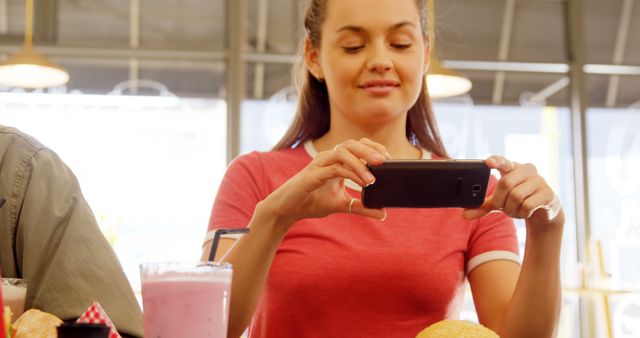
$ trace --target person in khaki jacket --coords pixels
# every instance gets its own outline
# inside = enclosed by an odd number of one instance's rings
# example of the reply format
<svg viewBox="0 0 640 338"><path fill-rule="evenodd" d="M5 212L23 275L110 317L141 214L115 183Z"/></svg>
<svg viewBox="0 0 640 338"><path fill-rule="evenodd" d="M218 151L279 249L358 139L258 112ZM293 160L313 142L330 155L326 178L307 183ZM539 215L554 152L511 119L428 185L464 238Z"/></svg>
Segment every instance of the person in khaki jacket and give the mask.
<svg viewBox="0 0 640 338"><path fill-rule="evenodd" d="M0 211L0 267L3 277L24 278L28 284L26 308L34 308L51 313L66 321L75 320L96 300L101 304L123 337L142 337L142 314L130 285L114 252L104 237L89 206L82 195L78 181L68 166L52 151L33 138L13 128L0 125L0 197L6 200Z"/></svg>

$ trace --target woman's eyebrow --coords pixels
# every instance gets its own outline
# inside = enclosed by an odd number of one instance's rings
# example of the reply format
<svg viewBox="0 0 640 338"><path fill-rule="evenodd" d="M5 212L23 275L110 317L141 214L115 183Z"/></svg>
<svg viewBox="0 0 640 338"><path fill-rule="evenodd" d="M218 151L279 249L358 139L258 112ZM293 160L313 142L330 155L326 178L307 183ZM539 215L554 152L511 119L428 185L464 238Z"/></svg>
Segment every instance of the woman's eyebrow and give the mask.
<svg viewBox="0 0 640 338"><path fill-rule="evenodd" d="M396 30L402 28L406 26L410 26L415 27L417 26L413 23L409 21L404 21L393 25L389 30Z"/></svg>
<svg viewBox="0 0 640 338"><path fill-rule="evenodd" d="M344 26L343 26L337 30L336 29L336 33L339 33L344 31L348 31L357 32L355 33L363 32L364 30L363 28L359 26L350 25L346 25Z"/></svg>
<svg viewBox="0 0 640 338"><path fill-rule="evenodd" d="M335 32L338 33L345 31L350 31L358 33L365 31L364 27L353 25L346 25L341 27ZM405 26L411 26L415 27L415 24L409 21L403 21L392 25L388 30L390 31L399 29Z"/></svg>

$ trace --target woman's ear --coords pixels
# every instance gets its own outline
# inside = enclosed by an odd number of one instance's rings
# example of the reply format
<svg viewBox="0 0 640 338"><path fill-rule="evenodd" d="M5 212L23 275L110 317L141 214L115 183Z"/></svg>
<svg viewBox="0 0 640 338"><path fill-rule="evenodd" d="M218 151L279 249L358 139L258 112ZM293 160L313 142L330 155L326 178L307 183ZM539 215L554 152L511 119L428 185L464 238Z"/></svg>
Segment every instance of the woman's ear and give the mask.
<svg viewBox="0 0 640 338"><path fill-rule="evenodd" d="M304 45L304 59L306 67L313 76L320 81L324 80L324 76L320 65L319 52L317 48L313 46L311 40L305 38Z"/></svg>
<svg viewBox="0 0 640 338"><path fill-rule="evenodd" d="M427 73L430 65L431 59L431 44L430 39L428 34L426 34L424 38L424 62L425 62L424 66L424 70L425 74Z"/></svg>

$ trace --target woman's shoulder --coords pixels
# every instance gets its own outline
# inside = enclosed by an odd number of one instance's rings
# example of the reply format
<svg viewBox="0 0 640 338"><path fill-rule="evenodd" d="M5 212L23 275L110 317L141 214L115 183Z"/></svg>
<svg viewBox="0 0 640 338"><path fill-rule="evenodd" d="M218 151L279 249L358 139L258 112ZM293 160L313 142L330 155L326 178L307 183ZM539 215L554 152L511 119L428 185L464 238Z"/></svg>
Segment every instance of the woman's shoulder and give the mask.
<svg viewBox="0 0 640 338"><path fill-rule="evenodd" d="M279 170L289 168L295 170L299 169L307 164L311 161L310 155L300 146L297 147L284 149L280 149L268 151L254 151L241 155L234 159L230 165L230 169L233 167L243 167L251 169L256 169L269 170L275 168Z"/></svg>

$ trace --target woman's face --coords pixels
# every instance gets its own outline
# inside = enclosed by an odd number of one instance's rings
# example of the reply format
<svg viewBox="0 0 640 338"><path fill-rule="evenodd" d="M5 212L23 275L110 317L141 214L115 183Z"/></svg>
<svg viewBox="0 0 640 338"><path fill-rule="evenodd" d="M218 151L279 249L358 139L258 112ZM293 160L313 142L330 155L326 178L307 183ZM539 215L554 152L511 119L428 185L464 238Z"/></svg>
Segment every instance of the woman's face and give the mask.
<svg viewBox="0 0 640 338"><path fill-rule="evenodd" d="M307 48L307 64L312 73L326 81L333 119L336 113L355 124L372 123L386 123L393 119L403 117L414 104L419 96L428 59L428 51L420 25L420 17L415 0L329 0L325 20L322 25L320 49Z"/></svg>

